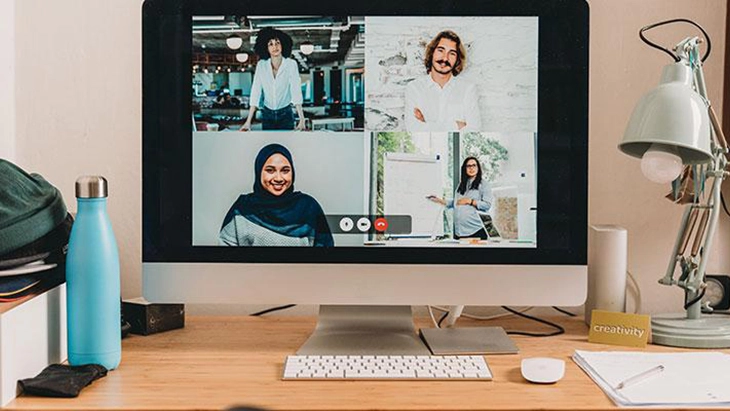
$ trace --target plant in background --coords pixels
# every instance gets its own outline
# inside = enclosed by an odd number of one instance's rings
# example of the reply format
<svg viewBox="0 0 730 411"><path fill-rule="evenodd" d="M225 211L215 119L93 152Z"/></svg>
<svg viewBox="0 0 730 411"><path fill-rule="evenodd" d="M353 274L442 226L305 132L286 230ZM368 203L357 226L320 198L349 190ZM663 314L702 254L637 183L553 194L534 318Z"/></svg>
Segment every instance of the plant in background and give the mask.
<svg viewBox="0 0 730 411"><path fill-rule="evenodd" d="M497 140L479 132L467 132L462 135L461 145L463 154L462 158L469 156L477 157L482 167L482 173L484 178L488 181L493 182L497 177L501 176L500 170L502 162L509 160L509 151Z"/></svg>

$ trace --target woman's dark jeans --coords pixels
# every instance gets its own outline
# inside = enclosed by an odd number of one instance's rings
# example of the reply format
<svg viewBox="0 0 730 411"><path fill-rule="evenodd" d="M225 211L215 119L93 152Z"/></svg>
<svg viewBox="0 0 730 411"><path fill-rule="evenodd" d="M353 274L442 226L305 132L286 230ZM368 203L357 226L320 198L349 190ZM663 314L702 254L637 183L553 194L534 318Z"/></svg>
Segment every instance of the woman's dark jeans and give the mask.
<svg viewBox="0 0 730 411"><path fill-rule="evenodd" d="M458 240L458 239L463 238L479 238L483 240L488 240L489 238L488 234L484 228L482 228L473 234L468 236L459 236L455 234L454 233L454 238Z"/></svg>
<svg viewBox="0 0 730 411"><path fill-rule="evenodd" d="M263 107L262 112L262 126L263 130L294 130L294 115L291 105L280 109L273 110Z"/></svg>

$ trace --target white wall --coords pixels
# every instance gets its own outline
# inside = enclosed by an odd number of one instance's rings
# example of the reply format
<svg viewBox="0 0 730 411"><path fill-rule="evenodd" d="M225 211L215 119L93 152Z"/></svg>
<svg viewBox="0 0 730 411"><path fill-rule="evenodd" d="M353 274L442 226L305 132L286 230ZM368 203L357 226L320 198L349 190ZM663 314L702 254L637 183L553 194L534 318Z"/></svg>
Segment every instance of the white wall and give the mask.
<svg viewBox="0 0 730 411"><path fill-rule="evenodd" d="M668 187L655 184L644 178L640 170L640 162L619 152L616 147L621 141L628 118L636 103L643 94L658 84L662 68L673 61L666 54L645 45L638 37L638 30L647 24L680 17L691 19L703 26L713 41L712 54L704 65L710 100L721 114L724 68L724 52L726 0L591 0L589 135L589 222L593 224L615 224L625 227L628 232L628 268L637 278L642 290L644 312L682 312L683 292L677 287L667 287L656 283L666 270L680 222L683 208L664 199ZM708 273L730 273L730 218L722 213L708 267ZM702 35L685 23L652 30L648 35L653 41L671 47L689 35Z"/></svg>
<svg viewBox="0 0 730 411"><path fill-rule="evenodd" d="M501 188L501 193L495 193L495 196L517 196L517 233L519 239L537 239L537 214L533 209L538 206L536 200L537 184L536 175L535 134L527 132L514 132L510 133L482 133L497 140L507 149L509 157L507 161L503 162L500 176L492 183L497 192Z"/></svg>
<svg viewBox="0 0 730 411"><path fill-rule="evenodd" d="M139 0L113 0L101 2L89 0L54 2L39 0L23 0L16 3L16 88L17 160L27 169L40 172L60 188L73 209L73 182L79 174L100 173L109 177L111 188L110 211L121 252L124 297L141 296L140 254L141 132L141 16ZM658 285L657 280L664 271L682 210L662 198L666 190L647 181L640 175L639 162L623 155L616 150L631 109L644 91L657 84L662 64L669 62L665 55L644 45L636 34L642 25L680 16L694 19L703 25L718 46L706 64L706 75L711 98L718 112L722 112L726 0L591 0L590 77L590 194L590 223L618 223L629 230L629 267L642 285L645 312L677 311L682 303L680 290ZM709 268L711 272L730 272L730 219L722 215ZM657 35L657 40L672 44L688 34L679 26L669 30L670 36ZM244 312L241 307L216 307L207 312Z"/></svg>
<svg viewBox="0 0 730 411"><path fill-rule="evenodd" d="M15 44L15 0L0 0L0 158L15 162L16 152L15 144L16 124L15 101L15 55L16 51Z"/></svg>
<svg viewBox="0 0 730 411"><path fill-rule="evenodd" d="M109 212L120 249L123 295L127 297L141 295L141 4L138 0L93 1L89 0L58 1L25 0L16 2L17 159L22 167L41 174L60 189L69 208L75 212L74 182L79 175L100 174L107 177L110 185Z"/></svg>
<svg viewBox="0 0 730 411"><path fill-rule="evenodd" d="M426 46L434 36L443 30L450 29L457 33L467 50L466 67L458 77L477 85L480 97L479 102L483 127L481 131L509 132L514 131L536 132L537 126L537 76L538 22L536 17L503 18L499 17L367 17L366 22L365 77L366 99L366 128L376 130L404 130L405 87L411 80L426 75L424 60Z"/></svg>

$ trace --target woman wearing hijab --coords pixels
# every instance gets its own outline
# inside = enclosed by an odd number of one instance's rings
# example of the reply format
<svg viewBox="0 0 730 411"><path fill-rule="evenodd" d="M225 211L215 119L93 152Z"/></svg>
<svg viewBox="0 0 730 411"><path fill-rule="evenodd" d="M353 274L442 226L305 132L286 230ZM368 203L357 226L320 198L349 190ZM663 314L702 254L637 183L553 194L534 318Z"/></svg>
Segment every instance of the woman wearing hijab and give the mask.
<svg viewBox="0 0 730 411"><path fill-rule="evenodd" d="M278 144L270 144L261 149L255 160L255 179L252 193L240 195L231 207L224 219L219 235L219 244L233 246L302 246L331 247L335 245L321 205L312 197L299 191L294 191L294 182L295 174L292 156L288 149Z"/></svg>
<svg viewBox="0 0 730 411"><path fill-rule="evenodd" d="M297 63L291 58L292 42L291 37L282 31L271 28L265 28L258 32L254 49L259 58L255 71L250 97L250 110L246 121L240 131L250 130L252 120L257 109L261 109L263 130L303 130L305 126L302 105L303 99L301 89L301 82ZM299 120L295 127L292 105L296 108ZM263 94L263 104L260 100Z"/></svg>
<svg viewBox="0 0 730 411"><path fill-rule="evenodd" d="M432 195L427 199L450 208L454 208L454 238L458 239L464 237L488 239L488 235L478 212L486 213L490 210L493 202L491 189L487 182L483 180L481 166L477 158L471 156L466 158L462 164L460 182L452 200L447 200Z"/></svg>

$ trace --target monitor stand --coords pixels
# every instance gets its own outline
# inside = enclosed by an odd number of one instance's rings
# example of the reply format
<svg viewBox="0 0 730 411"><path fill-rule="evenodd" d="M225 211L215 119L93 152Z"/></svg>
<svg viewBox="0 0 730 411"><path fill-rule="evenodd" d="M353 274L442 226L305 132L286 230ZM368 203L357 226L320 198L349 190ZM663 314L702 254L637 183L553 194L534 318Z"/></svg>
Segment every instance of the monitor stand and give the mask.
<svg viewBox="0 0 730 411"><path fill-rule="evenodd" d="M298 351L297 355L430 355L430 351L416 333L413 322L411 306L385 306L321 305L317 325L312 335Z"/></svg>

